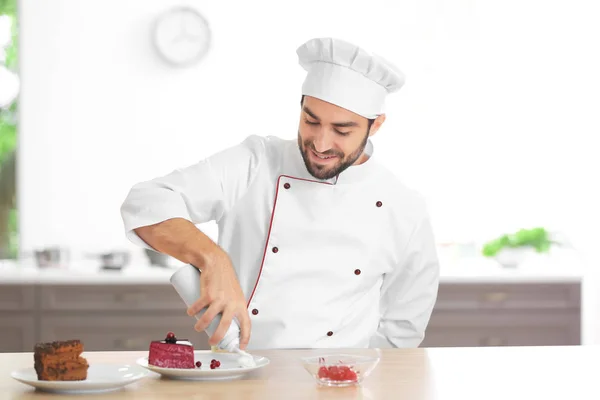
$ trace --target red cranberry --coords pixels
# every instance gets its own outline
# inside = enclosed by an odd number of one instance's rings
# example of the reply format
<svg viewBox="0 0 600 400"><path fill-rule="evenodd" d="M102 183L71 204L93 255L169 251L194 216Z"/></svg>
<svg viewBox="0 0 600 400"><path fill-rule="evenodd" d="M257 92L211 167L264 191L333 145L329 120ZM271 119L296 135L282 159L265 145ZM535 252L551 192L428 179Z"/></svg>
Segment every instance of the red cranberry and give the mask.
<svg viewBox="0 0 600 400"><path fill-rule="evenodd" d="M173 344L177 342L177 340L174 333L172 332L168 332L165 341L167 343L169 343Z"/></svg>
<svg viewBox="0 0 600 400"><path fill-rule="evenodd" d="M323 366L321 366L318 371L318 377L322 379L327 378L328 378L328 374L329 375L327 367Z"/></svg>
<svg viewBox="0 0 600 400"><path fill-rule="evenodd" d="M198 361L195 363L196 367L200 368L202 364L200 363L202 362Z"/></svg>
<svg viewBox="0 0 600 400"><path fill-rule="evenodd" d="M216 366L219 367L221 366L220 360L219 362L218 359L215 363Z"/></svg>
<svg viewBox="0 0 600 400"><path fill-rule="evenodd" d="M216 365L211 363L210 368L211 369L215 369L216 367Z"/></svg>

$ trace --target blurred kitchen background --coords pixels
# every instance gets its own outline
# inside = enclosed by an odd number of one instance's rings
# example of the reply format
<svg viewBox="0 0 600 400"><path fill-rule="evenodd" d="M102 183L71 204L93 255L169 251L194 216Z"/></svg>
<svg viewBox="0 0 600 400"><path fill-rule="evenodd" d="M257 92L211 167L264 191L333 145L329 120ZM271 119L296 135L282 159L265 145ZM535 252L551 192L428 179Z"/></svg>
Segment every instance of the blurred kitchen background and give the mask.
<svg viewBox="0 0 600 400"><path fill-rule="evenodd" d="M439 297L423 346L583 345L600 343L600 301L595 297L600 287L599 223L600 52L600 5L586 1L554 2L535 0L494 2L481 0L262 1L76 0L0 0L0 351L29 351L35 342L80 337L89 350L140 350L170 330L203 346L206 337L193 331L193 321L167 280L179 261L134 247L125 238L118 208L133 184L190 164L241 141L250 134L296 138L303 71L297 63L295 48L311 37L334 36L358 43L394 61L407 75L406 87L388 99L386 124L373 139L377 157L428 199L443 267ZM216 241L218 232L214 223L200 227Z"/></svg>

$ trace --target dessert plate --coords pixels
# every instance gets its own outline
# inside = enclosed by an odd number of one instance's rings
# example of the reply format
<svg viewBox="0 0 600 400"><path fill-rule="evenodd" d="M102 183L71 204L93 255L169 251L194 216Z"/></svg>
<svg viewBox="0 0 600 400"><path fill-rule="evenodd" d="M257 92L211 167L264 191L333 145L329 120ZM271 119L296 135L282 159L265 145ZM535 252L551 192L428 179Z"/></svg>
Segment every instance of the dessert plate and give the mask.
<svg viewBox="0 0 600 400"><path fill-rule="evenodd" d="M87 379L82 381L48 381L38 380L36 372L33 367L12 371L11 376L16 380L34 387L39 390L67 394L80 394L113 391L135 382L148 375L149 372L137 366L127 365L103 364L90 364L88 371Z"/></svg>
<svg viewBox="0 0 600 400"><path fill-rule="evenodd" d="M137 364L149 370L160 374L164 377L175 379L200 380L231 380L241 378L251 372L267 366L270 362L268 358L261 356L252 356L255 362L256 366L243 366L239 361L240 355L234 353L216 352L209 350L194 350L195 362L201 361L201 366L189 369L166 368L153 366L148 364L148 357L143 357L138 359ZM220 366L214 369L210 368L212 359L220 361Z"/></svg>

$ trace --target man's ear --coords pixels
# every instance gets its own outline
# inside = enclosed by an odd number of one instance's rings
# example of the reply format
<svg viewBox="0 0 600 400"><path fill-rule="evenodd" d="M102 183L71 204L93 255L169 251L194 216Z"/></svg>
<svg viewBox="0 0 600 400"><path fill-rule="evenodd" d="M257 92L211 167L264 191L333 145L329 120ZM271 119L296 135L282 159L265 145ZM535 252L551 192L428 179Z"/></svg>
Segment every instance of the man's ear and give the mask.
<svg viewBox="0 0 600 400"><path fill-rule="evenodd" d="M376 118L371 127L370 130L369 136L374 136L385 121L386 117L385 114L381 114Z"/></svg>

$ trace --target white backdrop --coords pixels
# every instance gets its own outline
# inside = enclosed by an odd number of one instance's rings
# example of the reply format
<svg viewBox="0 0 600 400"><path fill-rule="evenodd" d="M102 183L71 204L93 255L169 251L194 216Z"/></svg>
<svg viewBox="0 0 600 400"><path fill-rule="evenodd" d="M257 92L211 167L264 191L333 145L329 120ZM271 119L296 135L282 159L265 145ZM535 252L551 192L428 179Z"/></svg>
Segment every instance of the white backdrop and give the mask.
<svg viewBox="0 0 600 400"><path fill-rule="evenodd" d="M421 191L428 198L439 241L466 240L484 241L505 231L540 224L565 231L577 245L595 256L598 221L598 146L600 95L597 6L592 2L452 0L370 1L187 1L207 17L213 32L212 50L204 63L184 71L168 67L154 54L150 39L150 26L159 13L174 3L168 0L33 0L21 2L21 104L19 190L23 250L51 244L66 245L85 252L130 246L124 239L118 208L132 184L195 162L252 134L296 137L303 72L297 63L295 48L309 38L330 35L359 43L395 62L407 74L407 85L388 101L388 121L374 139L375 151L405 182Z"/></svg>

